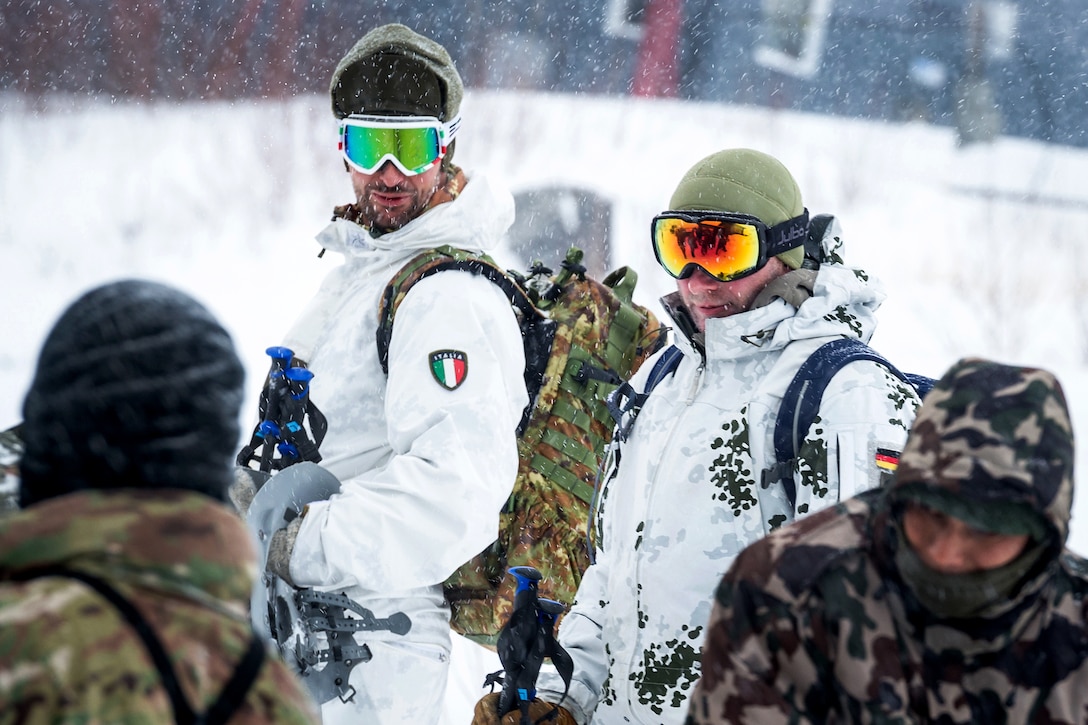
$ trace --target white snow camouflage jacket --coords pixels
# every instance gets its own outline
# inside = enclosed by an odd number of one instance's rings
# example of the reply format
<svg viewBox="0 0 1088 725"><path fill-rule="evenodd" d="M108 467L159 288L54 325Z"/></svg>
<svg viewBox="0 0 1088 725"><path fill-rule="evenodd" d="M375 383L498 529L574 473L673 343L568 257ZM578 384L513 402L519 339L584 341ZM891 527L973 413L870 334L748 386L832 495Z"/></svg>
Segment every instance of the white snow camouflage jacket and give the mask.
<svg viewBox="0 0 1088 725"><path fill-rule="evenodd" d="M901 450L919 401L913 389L875 362L853 362L842 369L827 386L817 418L800 449L796 507L792 510L781 484L760 487L761 471L774 465L773 428L782 395L799 366L816 347L836 337L853 336L868 341L875 329L875 311L884 298L881 285L863 272L841 265L841 238L831 239L833 260L820 267L810 297L797 308L780 298L745 313L706 322L705 355L685 335L675 335L685 355L675 373L659 384L638 415L628 440L620 446L617 468L602 490L595 563L587 570L572 609L560 626L560 642L575 660L574 680L564 705L580 723L640 723L654 725L684 722L689 694L699 674L699 654L718 581L741 550L784 523L879 484L876 449ZM558 702L564 687L552 668L546 668L538 683L541 699ZM632 382L641 391L657 357L646 361Z"/></svg>
<svg viewBox="0 0 1088 725"><path fill-rule="evenodd" d="M518 465L515 430L527 401L522 338L512 307L499 288L485 278L461 271L440 272L415 284L398 309L389 351L388 378L378 363L376 335L380 297L394 274L418 252L445 244L480 253L494 249L514 218L513 197L481 175L473 175L455 200L435 206L399 230L374 238L360 225L338 218L317 237L323 248L343 254L344 264L331 272L284 342L314 371L310 397L328 418L328 432L321 448L322 464L342 482L341 492L328 501L309 504L289 565L297 586L345 592L380 618L402 610L412 619L411 631L404 638L384 632L367 633L368 641L387 637L449 648L449 614L444 605L441 583L458 567L495 540L500 509L511 492ZM447 390L432 372L431 353L450 350L465 353L468 371L459 387Z"/></svg>

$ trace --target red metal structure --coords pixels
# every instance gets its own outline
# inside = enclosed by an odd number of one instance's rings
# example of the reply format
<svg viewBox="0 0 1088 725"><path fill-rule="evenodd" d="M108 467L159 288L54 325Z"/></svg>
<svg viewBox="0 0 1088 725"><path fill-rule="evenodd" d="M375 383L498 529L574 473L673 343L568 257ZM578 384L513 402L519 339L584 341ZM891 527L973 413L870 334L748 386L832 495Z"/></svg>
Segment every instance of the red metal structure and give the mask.
<svg viewBox="0 0 1088 725"><path fill-rule="evenodd" d="M648 0L632 85L632 95L639 96L677 97L679 75L678 64L678 49L683 21L683 0Z"/></svg>

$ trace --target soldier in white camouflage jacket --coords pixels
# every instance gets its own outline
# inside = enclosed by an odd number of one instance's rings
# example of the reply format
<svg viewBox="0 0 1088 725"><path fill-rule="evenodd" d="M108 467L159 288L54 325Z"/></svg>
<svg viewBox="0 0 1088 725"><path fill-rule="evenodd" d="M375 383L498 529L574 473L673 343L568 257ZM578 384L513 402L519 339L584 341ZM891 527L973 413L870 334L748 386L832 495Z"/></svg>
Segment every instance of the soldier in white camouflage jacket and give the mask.
<svg viewBox="0 0 1088 725"><path fill-rule="evenodd" d="M560 626L560 641L575 661L574 676L559 723L682 723L689 694L699 674L699 655L715 586L736 554L780 525L880 483L879 451L894 458L902 446L919 401L913 389L875 362L853 362L836 374L824 394L816 422L804 437L792 475L797 497L792 505L781 481L762 485L762 471L774 467L773 426L783 393L801 363L821 344L839 337L871 338L883 292L870 275L841 263L841 243L834 226L825 240L825 262L817 269L802 268L808 217L795 179L779 161L755 150L733 149L711 154L687 172L672 197L669 210L655 218L653 240L659 261L678 281L678 291L663 300L676 328L675 343L684 353L677 369L652 391L620 448L618 464L602 489L595 563L586 571L575 605ZM564 687L557 674L546 670L539 680L540 713L562 698ZM656 361L648 359L631 384L642 391ZM486 703L480 703L475 723L488 723Z"/></svg>
<svg viewBox="0 0 1088 725"><path fill-rule="evenodd" d="M323 723L436 723L442 710L451 651L450 614L441 585L457 568L495 541L500 511L511 493L518 467L516 428L527 402L524 349L518 320L505 294L486 277L459 270L441 270L414 284L400 305L384 362L376 340L381 302L394 275L422 252L446 245L476 255L494 251L514 217L514 198L499 182L452 163L464 86L449 53L436 41L395 22L370 30L339 60L330 84L331 107L340 125L340 149L356 201L334 208L332 221L317 237L321 247L342 257L282 340L314 374L309 397L328 420L319 467L339 481L339 493L308 504L301 515L269 537L267 569L295 588L340 593L381 620L402 613L412 622L407 634L385 629L355 634L352 646L367 646L373 660L353 666L344 693L332 697L320 692ZM323 633L308 633L305 645L315 651L323 647Z"/></svg>

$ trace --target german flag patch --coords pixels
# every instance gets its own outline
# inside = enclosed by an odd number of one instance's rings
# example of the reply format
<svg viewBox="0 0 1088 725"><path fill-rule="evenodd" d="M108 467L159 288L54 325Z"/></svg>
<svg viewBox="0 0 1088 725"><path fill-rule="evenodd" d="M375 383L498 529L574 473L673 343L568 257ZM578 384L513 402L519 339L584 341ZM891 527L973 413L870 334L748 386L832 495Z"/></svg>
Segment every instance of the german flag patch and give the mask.
<svg viewBox="0 0 1088 725"><path fill-rule="evenodd" d="M900 454L899 451L883 448L877 448L875 455L875 463L879 469L890 473L895 471L898 467Z"/></svg>

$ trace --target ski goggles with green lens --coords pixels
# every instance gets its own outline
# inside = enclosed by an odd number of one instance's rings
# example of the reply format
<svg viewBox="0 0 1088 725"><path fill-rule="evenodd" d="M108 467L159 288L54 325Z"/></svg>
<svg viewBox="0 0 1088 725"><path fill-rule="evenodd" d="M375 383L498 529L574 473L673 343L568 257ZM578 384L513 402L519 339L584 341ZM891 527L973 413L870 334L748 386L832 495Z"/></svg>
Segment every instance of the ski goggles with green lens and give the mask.
<svg viewBox="0 0 1088 725"><path fill-rule="evenodd" d="M460 124L459 116L446 125L434 117L399 117L352 115L340 120L340 148L347 163L354 169L365 174L376 173L386 161L390 161L405 175L412 176L425 172L439 162L446 154Z"/></svg>
<svg viewBox="0 0 1088 725"><path fill-rule="evenodd" d="M651 224L651 239L658 262L673 278L682 279L688 277L698 269L723 282L745 277L761 269L771 257L804 244L808 231L808 209L801 215L770 227L754 216L707 211L667 211L655 216Z"/></svg>

